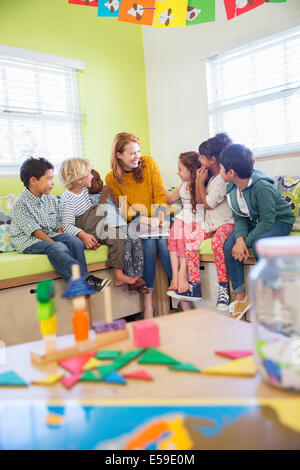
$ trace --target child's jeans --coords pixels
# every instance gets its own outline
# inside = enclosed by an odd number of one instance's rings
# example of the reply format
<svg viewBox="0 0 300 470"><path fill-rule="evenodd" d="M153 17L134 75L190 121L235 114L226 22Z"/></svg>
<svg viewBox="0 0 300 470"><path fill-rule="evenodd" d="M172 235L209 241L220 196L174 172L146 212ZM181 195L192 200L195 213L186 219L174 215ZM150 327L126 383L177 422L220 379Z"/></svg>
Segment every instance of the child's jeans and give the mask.
<svg viewBox="0 0 300 470"><path fill-rule="evenodd" d="M156 256L157 252L159 252L162 263L165 270L170 280L172 277L172 270L169 256L168 247L168 239L162 239L148 238L143 240L144 262L144 271L143 278L146 284L146 287L153 291L154 285L156 262Z"/></svg>
<svg viewBox="0 0 300 470"><path fill-rule="evenodd" d="M24 250L23 254L43 254L47 255L50 262L56 270L65 281L69 280L72 274L72 264L79 264L81 276L83 279L87 279L90 275L87 269L86 261L84 251L84 245L80 239L72 235L63 233L51 238L55 242L39 241L28 247Z"/></svg>
<svg viewBox="0 0 300 470"><path fill-rule="evenodd" d="M232 284L233 292L236 294L245 292L243 265L240 261L234 259L232 255L232 250L234 245L236 241L234 232L228 239L225 243L224 248L227 267L228 272L230 280ZM253 252L256 259L257 259L257 255L255 249L255 245L258 240L265 238L281 236L285 236L289 235L292 229L292 225L290 224L276 222L270 231L266 232L253 242L252 247Z"/></svg>

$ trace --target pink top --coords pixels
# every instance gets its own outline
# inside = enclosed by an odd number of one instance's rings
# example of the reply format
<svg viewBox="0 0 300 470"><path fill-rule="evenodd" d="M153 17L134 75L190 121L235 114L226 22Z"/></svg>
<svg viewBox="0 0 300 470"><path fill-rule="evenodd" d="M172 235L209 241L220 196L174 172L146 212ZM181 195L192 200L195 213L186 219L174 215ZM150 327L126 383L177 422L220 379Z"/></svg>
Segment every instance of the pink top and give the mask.
<svg viewBox="0 0 300 470"><path fill-rule="evenodd" d="M287 236L283 237L275 237L262 239L257 242L256 247L257 254L268 257L291 256L300 256L300 236Z"/></svg>

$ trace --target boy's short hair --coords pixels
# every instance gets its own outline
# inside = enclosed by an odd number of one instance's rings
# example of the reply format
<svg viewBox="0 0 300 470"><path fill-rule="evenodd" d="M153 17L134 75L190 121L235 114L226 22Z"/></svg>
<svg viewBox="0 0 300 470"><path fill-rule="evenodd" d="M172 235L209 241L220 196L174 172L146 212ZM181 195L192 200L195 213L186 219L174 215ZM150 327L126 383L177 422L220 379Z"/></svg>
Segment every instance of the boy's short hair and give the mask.
<svg viewBox="0 0 300 470"><path fill-rule="evenodd" d="M78 179L82 178L86 176L92 171L93 165L91 161L87 159L83 158L71 158L63 161L60 167L59 172L59 177L62 185L67 188L70 189Z"/></svg>
<svg viewBox="0 0 300 470"><path fill-rule="evenodd" d="M249 178L252 172L254 164L254 156L251 150L243 145L237 144L232 144L224 149L221 153L219 160L219 164L222 164L224 168L226 173L231 169L234 170L239 178Z"/></svg>
<svg viewBox="0 0 300 470"><path fill-rule="evenodd" d="M43 158L38 158L30 157L24 161L20 169L20 178L26 188L30 187L29 186L31 176L34 177L38 180L50 169L54 170L54 166L47 160Z"/></svg>

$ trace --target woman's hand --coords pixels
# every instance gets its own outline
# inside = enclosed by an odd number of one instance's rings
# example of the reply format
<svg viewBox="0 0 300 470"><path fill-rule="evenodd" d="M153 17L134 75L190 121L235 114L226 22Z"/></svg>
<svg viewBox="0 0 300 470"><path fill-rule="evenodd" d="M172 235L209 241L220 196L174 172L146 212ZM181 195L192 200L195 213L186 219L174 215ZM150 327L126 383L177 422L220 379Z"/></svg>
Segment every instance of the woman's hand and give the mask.
<svg viewBox="0 0 300 470"><path fill-rule="evenodd" d="M234 246L233 247L232 251L232 255L234 259L239 261L242 262L248 259L249 257L249 253L248 248L243 238L244 237L238 237Z"/></svg>

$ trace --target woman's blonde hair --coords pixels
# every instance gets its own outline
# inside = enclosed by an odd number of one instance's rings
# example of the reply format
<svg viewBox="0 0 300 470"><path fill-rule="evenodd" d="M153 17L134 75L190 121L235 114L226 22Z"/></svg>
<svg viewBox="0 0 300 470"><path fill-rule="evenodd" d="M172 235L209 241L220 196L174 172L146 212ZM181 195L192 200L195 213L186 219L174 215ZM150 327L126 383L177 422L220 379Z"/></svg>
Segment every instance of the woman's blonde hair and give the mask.
<svg viewBox="0 0 300 470"><path fill-rule="evenodd" d="M118 182L122 184L123 169L121 161L118 157L116 153L123 153L125 149L126 145L132 142L139 144L140 143L138 137L129 133L123 132L117 134L114 139L112 144L111 157L110 161L112 170L115 177ZM138 167L132 170L135 181L142 182L144 178L144 172L143 170L144 166L142 160L140 160Z"/></svg>
<svg viewBox="0 0 300 470"><path fill-rule="evenodd" d="M63 161L60 167L59 172L59 177L62 185L69 189L73 187L77 180L86 176L90 173L93 168L93 164L90 160L82 158L71 158Z"/></svg>

